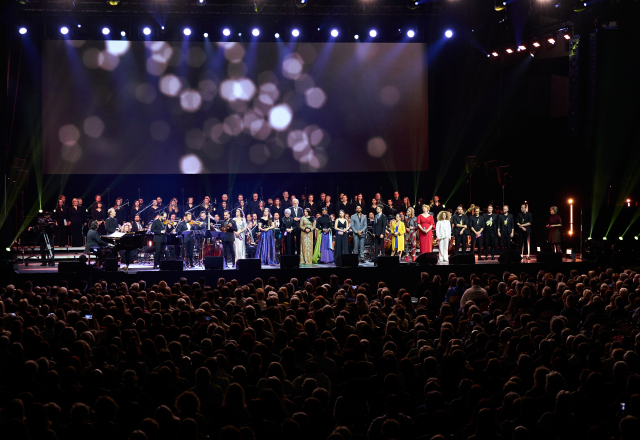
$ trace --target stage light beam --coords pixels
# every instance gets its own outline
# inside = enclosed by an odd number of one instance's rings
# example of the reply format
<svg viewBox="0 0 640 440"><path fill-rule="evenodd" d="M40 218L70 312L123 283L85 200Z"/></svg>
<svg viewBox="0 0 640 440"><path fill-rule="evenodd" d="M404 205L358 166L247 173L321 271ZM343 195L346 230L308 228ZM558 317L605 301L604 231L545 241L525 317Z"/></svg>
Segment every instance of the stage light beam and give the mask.
<svg viewBox="0 0 640 440"><path fill-rule="evenodd" d="M185 28L183 31L184 35L186 36L190 36L192 32L191 32L190 28Z"/></svg>
<svg viewBox="0 0 640 440"><path fill-rule="evenodd" d="M357 33L355 36L354 34L354 39L357 40L359 39L359 35Z"/></svg>
<svg viewBox="0 0 640 440"><path fill-rule="evenodd" d="M66 35L69 33L69 29L66 27L62 27L60 30L61 34Z"/></svg>
<svg viewBox="0 0 640 440"><path fill-rule="evenodd" d="M222 31L223 35L227 37L230 36L231 32L230 29L226 28Z"/></svg>
<svg viewBox="0 0 640 440"><path fill-rule="evenodd" d="M19 32L21 35L25 35L27 33L27 29L25 27L21 27L19 30Z"/></svg>
<svg viewBox="0 0 640 440"><path fill-rule="evenodd" d="M261 34L260 33L259 29L255 28L252 31L252 35L255 37L257 37Z"/></svg>
<svg viewBox="0 0 640 440"><path fill-rule="evenodd" d="M209 36L209 34L205 32L204 35L203 33L204 38L208 38Z"/></svg>
<svg viewBox="0 0 640 440"><path fill-rule="evenodd" d="M453 36L453 32L450 30L446 30L445 33L445 37L447 38L451 38Z"/></svg>

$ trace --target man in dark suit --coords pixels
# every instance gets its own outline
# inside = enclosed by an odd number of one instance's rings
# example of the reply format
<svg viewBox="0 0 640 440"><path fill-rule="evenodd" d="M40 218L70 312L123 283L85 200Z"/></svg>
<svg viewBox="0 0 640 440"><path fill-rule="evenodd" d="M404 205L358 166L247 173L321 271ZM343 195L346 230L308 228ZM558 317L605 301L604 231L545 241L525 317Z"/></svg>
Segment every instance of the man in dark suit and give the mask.
<svg viewBox="0 0 640 440"><path fill-rule="evenodd" d="M499 227L497 231L500 242L500 253L502 253L506 243L507 250L511 250L511 240L514 234L514 220L513 215L509 213L509 209L508 205L503 205L503 213L499 215Z"/></svg>
<svg viewBox="0 0 640 440"><path fill-rule="evenodd" d="M455 244L455 252L456 256L460 251L460 247L462 255L466 253L466 249L467 237L469 234L468 228L469 224L469 220L467 216L464 212L462 206L458 206L455 214L451 217L452 229L452 235L454 236Z"/></svg>
<svg viewBox="0 0 640 440"><path fill-rule="evenodd" d="M251 214L255 213L259 215L260 216L262 215L262 211L260 209L260 201L258 200L259 196L257 192L253 193L251 202L250 200L247 207L247 205L245 205L247 209L248 212L245 212L244 215L248 214L246 213L251 213Z"/></svg>
<svg viewBox="0 0 640 440"><path fill-rule="evenodd" d="M382 213L382 206L377 206L377 212L374 219L373 231L374 235L374 253L376 257L379 255L384 255L384 247L385 233L387 226L387 216Z"/></svg>
<svg viewBox="0 0 640 440"><path fill-rule="evenodd" d="M151 226L150 231L154 234L153 241L155 246L154 263L154 268L159 268L160 262L165 253L166 241L166 225L163 224L163 221L165 221L167 216L166 212L162 212L153 222Z"/></svg>
<svg viewBox="0 0 640 440"><path fill-rule="evenodd" d="M186 263L188 267L193 267L193 261L194 239L192 233L184 234L184 232L189 231L193 229L190 223L191 221L191 213L185 213L184 220L179 223L176 228L176 233L179 237L182 233L182 243L183 247L186 251Z"/></svg>
<svg viewBox="0 0 640 440"><path fill-rule="evenodd" d="M109 244L101 239L100 235L97 230L98 228L98 221L92 221L86 238L85 253L88 255L92 253L94 248L99 248L103 247L110 246Z"/></svg>
<svg viewBox="0 0 640 440"><path fill-rule="evenodd" d="M516 226L518 227L519 237L518 244L519 250L528 260L530 253L530 245L529 240L531 232L532 216L530 212L528 212L528 205L522 203L521 207L521 211L518 215ZM526 255L523 249L526 245Z"/></svg>
<svg viewBox="0 0 640 440"><path fill-rule="evenodd" d="M134 221L132 224L132 231L135 232L139 231L144 230L144 226L143 226L141 221L140 220L140 215L135 215L134 220Z"/></svg>
<svg viewBox="0 0 640 440"><path fill-rule="evenodd" d="M227 265L233 265L235 262L235 247L234 249L235 236L234 231L238 231L230 217L230 213L228 211L224 213L224 219L222 223L222 228L226 229L226 233L224 238L222 240L223 248Z"/></svg>
<svg viewBox="0 0 640 440"><path fill-rule="evenodd" d="M289 209L291 210L291 216L294 220L294 225L295 225L293 234L294 234L296 240L295 251L295 255L299 255L300 247L301 234L300 227L300 221L304 214L303 209L299 207L299 201L296 199L292 199L292 205Z"/></svg>

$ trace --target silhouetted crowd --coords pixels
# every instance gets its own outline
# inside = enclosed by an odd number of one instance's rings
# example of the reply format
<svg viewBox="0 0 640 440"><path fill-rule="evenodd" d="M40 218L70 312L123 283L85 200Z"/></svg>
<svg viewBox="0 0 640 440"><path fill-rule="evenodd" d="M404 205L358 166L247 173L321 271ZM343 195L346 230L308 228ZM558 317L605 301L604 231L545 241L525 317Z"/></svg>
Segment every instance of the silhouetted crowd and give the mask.
<svg viewBox="0 0 640 440"><path fill-rule="evenodd" d="M277 279L257 279L246 285L220 279L215 286L206 286L204 277L190 285L185 278L173 285L83 283L72 289L63 281L60 286L8 285L0 290L0 437L13 440L270 440L515 439L637 439L640 434L640 348L637 325L640 320L640 275L630 270L618 273L610 269L578 273L484 273L465 278L451 274L446 280L423 272L415 291L391 290L385 283L357 285L333 275L327 284L318 277L278 285Z"/></svg>

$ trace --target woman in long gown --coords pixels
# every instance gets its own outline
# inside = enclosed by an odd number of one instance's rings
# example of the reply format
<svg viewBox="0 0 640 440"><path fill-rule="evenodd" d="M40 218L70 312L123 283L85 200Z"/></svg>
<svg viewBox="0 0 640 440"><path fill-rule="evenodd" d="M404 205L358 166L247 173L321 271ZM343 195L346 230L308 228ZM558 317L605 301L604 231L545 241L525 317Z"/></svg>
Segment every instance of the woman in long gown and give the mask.
<svg viewBox="0 0 640 440"><path fill-rule="evenodd" d="M307 207L304 211L304 215L300 222L301 237L300 260L300 265L313 265L313 236L315 229L315 222L313 217L311 217L311 210Z"/></svg>
<svg viewBox="0 0 640 440"><path fill-rule="evenodd" d="M555 253L562 253L561 246L561 239L562 241L561 232L562 222L561 218L558 214L558 209L555 205L550 208L550 214L547 226L549 230L548 239L553 248Z"/></svg>
<svg viewBox="0 0 640 440"><path fill-rule="evenodd" d="M332 225L330 217L327 214L328 209L325 205L322 209L322 214L316 221L317 236L313 259L313 263L329 263L333 262L333 246Z"/></svg>
<svg viewBox="0 0 640 440"><path fill-rule="evenodd" d="M273 227L273 223L268 209L263 210L263 216L258 221L258 225L260 232L260 236L256 253L256 258L260 259L263 265L277 265Z"/></svg>
<svg viewBox="0 0 640 440"><path fill-rule="evenodd" d="M85 214L86 214L85 210L78 206L78 200L74 198L72 201L72 205L69 211L69 219L71 223L71 235L72 233L71 241L72 241L71 245L74 247L79 247L83 246L83 238L82 234Z"/></svg>
<svg viewBox="0 0 640 440"><path fill-rule="evenodd" d="M404 235L406 231L405 225L402 221L400 214L396 214L395 218L391 224L391 234L393 235L392 242L392 251L391 255L393 256L397 253L400 259L402 258L402 254L405 248L404 243Z"/></svg>
<svg viewBox="0 0 640 440"><path fill-rule="evenodd" d="M422 214L418 216L417 222L419 231L420 249L422 253L432 252L433 244L433 230L435 225L433 217L429 213L429 205L425 203L422 207Z"/></svg>
<svg viewBox="0 0 640 440"><path fill-rule="evenodd" d="M338 214L338 218L334 221L334 228L336 232L335 239L334 264L336 262L339 255L345 254L349 253L347 232L350 226L349 221L346 219L344 210L340 210Z"/></svg>
<svg viewBox="0 0 640 440"><path fill-rule="evenodd" d="M234 220L235 224L237 230L234 232L235 238L234 244L235 250L235 260L236 264L239 259L246 259L245 233L247 228L247 224L244 218L242 210L238 209Z"/></svg>
<svg viewBox="0 0 640 440"><path fill-rule="evenodd" d="M418 229L417 226L417 218L415 215L415 211L413 207L408 207L406 214L406 222L405 245L407 256L407 261L411 261L409 259L410 258L409 254L411 254L411 260L415 262L416 252L419 247L418 245L417 234Z"/></svg>

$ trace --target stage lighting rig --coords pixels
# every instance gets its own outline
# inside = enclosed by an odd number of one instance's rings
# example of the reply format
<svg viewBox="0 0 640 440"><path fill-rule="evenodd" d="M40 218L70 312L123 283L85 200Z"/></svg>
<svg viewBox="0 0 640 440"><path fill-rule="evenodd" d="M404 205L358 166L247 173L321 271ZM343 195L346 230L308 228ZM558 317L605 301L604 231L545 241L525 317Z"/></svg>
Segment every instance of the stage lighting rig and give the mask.
<svg viewBox="0 0 640 440"><path fill-rule="evenodd" d="M505 9L506 7L507 2L503 0L494 0L494 7L495 11L501 11Z"/></svg>
<svg viewBox="0 0 640 440"><path fill-rule="evenodd" d="M266 3L266 0L254 0L254 10L256 13L260 13L264 7Z"/></svg>
<svg viewBox="0 0 640 440"><path fill-rule="evenodd" d="M413 0L407 0L407 5L408 9L413 10L417 9L419 5L419 1Z"/></svg>
<svg viewBox="0 0 640 440"><path fill-rule="evenodd" d="M295 3L298 8L303 8L307 6L310 0L296 0Z"/></svg>
<svg viewBox="0 0 640 440"><path fill-rule="evenodd" d="M207 2L207 0L196 0L196 5L199 6L205 6Z"/></svg>
<svg viewBox="0 0 640 440"><path fill-rule="evenodd" d="M574 9L573 7L574 12L583 12L587 7L587 2L583 0L574 0Z"/></svg>
<svg viewBox="0 0 640 440"><path fill-rule="evenodd" d="M557 41L557 35L554 33L552 33L547 36L546 44L545 47L548 52L554 48Z"/></svg>

